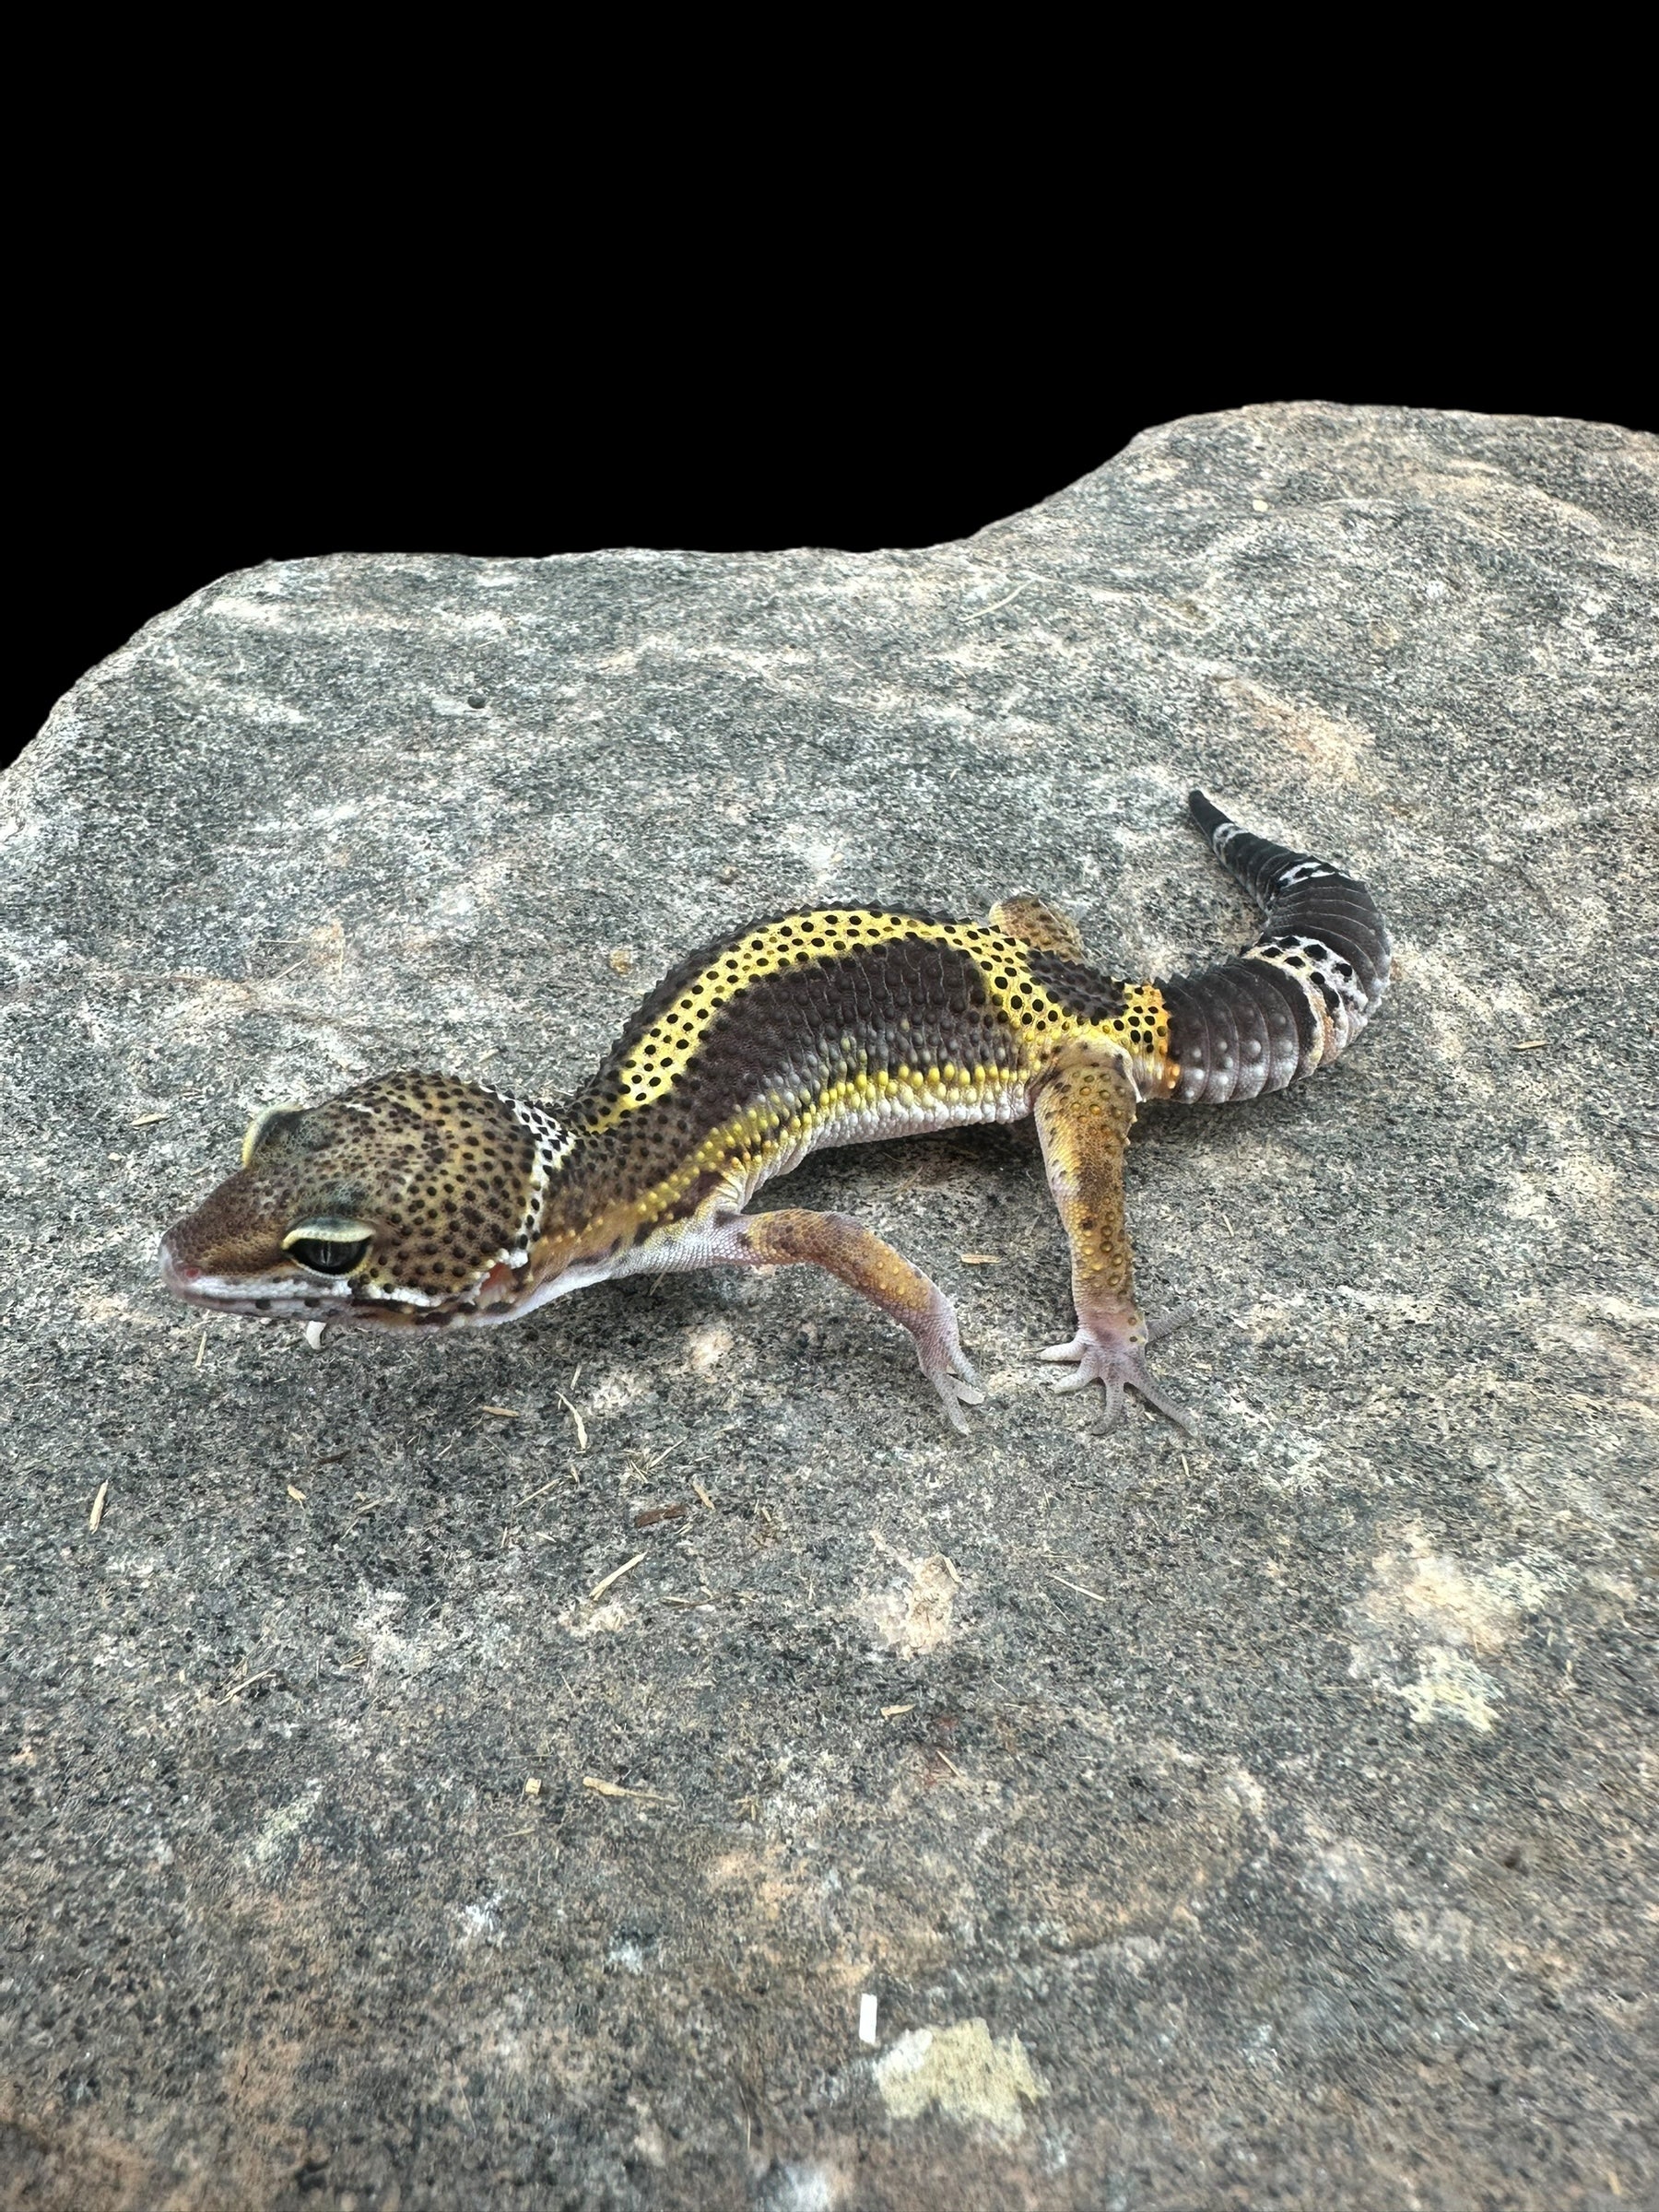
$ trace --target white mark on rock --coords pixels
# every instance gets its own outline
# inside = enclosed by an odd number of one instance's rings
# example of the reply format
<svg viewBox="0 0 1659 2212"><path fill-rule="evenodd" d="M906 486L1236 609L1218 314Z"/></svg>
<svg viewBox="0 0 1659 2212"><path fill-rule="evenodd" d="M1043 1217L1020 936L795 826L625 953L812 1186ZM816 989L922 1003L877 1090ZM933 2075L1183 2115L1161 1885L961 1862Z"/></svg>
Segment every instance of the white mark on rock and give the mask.
<svg viewBox="0 0 1659 2212"><path fill-rule="evenodd" d="M940 2030L922 2029L904 2033L874 2066L875 2077L889 2113L900 2119L917 2118L933 2103L948 2117L963 2122L981 2121L1010 2138L1023 2134L1025 2123L1022 2100L1034 2102L1047 2094L1046 2085L1036 2075L1018 2034L994 2042L984 2018L976 2018Z"/></svg>
<svg viewBox="0 0 1659 2212"><path fill-rule="evenodd" d="M1348 1900L1387 1894L1388 1881L1376 1854L1362 1841L1341 1837L1319 1851L1310 1862L1302 1877L1304 1886L1332 1900Z"/></svg>
<svg viewBox="0 0 1659 2212"><path fill-rule="evenodd" d="M646 2114L641 2121L634 2136L634 2149L653 2168L660 2170L665 2165L667 2158L667 2144L661 2126L653 2118Z"/></svg>
<svg viewBox="0 0 1659 2212"><path fill-rule="evenodd" d="M1466 1915L1453 1910L1419 1907L1409 1910L1397 1909L1390 1915L1394 1934L1403 1946L1441 1963L1455 1963L1468 1959L1474 1924Z"/></svg>
<svg viewBox="0 0 1659 2212"><path fill-rule="evenodd" d="M806 865L814 888L820 888L841 874L843 865L842 852L840 845L808 830L794 827L784 832L783 842Z"/></svg>
<svg viewBox="0 0 1659 2212"><path fill-rule="evenodd" d="M1234 1765L1222 1778L1222 1793L1242 1811L1258 1820L1264 1818L1267 1803L1265 1793L1259 1782L1242 1765Z"/></svg>
<svg viewBox="0 0 1659 2212"><path fill-rule="evenodd" d="M1478 1662L1500 1653L1524 1616L1543 1610L1552 1591L1571 1579L1571 1572L1545 1554L1486 1567L1435 1551L1418 1524L1403 1529L1401 1549L1380 1554L1373 1562L1373 1586L1351 1613L1357 1632L1349 1672L1369 1677L1401 1699L1419 1725L1451 1717L1481 1734L1492 1731L1504 1691ZM1408 1656L1416 1661L1415 1679L1402 1674Z"/></svg>
<svg viewBox="0 0 1659 2212"><path fill-rule="evenodd" d="M1422 1725L1442 1717L1457 1718L1477 1733L1490 1733L1496 1723L1495 1704L1504 1694L1494 1680L1464 1655L1445 1645L1426 1645L1418 1652L1419 1674L1416 1679L1400 1686L1397 1691L1416 1722Z"/></svg>
<svg viewBox="0 0 1659 2212"><path fill-rule="evenodd" d="M355 1623L356 1632L365 1647L370 1676L385 1667L410 1674L428 1668L433 1656L429 1637L404 1636L394 1624L404 1621L409 1601L406 1593L394 1588L369 1594L359 1609Z"/></svg>
<svg viewBox="0 0 1659 2212"><path fill-rule="evenodd" d="M933 1652L950 1641L959 1577L949 1560L938 1553L909 1567L909 1587L883 1591L865 1603L864 1612L883 1641L903 1656L915 1657Z"/></svg>
<svg viewBox="0 0 1659 2212"><path fill-rule="evenodd" d="M647 1378L637 1370L618 1368L606 1376L594 1388L589 1400L589 1411L594 1414L608 1415L619 1412L649 1394L651 1385Z"/></svg>
<svg viewBox="0 0 1659 2212"><path fill-rule="evenodd" d="M252 1865L263 1872L268 1872L288 1853L311 1819L322 1796L322 1783L312 1781L300 1795L266 1817L251 1845L248 1856Z"/></svg>
<svg viewBox="0 0 1659 2212"><path fill-rule="evenodd" d="M595 1635L620 1632L630 1625L632 1616L626 1606L616 1600L608 1600L582 1617L571 1618L567 1623L570 1634L576 1639L584 1641Z"/></svg>
<svg viewBox="0 0 1659 2212"><path fill-rule="evenodd" d="M455 1909L460 1926L459 1940L465 1948L483 1945L492 1948L500 1948L504 1938L498 1912L502 1897L499 1893Z"/></svg>
<svg viewBox="0 0 1659 2212"><path fill-rule="evenodd" d="M862 1993L860 2000L858 2025L858 2039L863 2043L874 2046L877 2040L877 1996L873 1993Z"/></svg>
<svg viewBox="0 0 1659 2212"><path fill-rule="evenodd" d="M842 2200L841 2180L831 2170L815 2161L787 2163L776 2172L766 2200L778 2212L832 2212Z"/></svg>
<svg viewBox="0 0 1659 2212"><path fill-rule="evenodd" d="M700 1376L709 1376L732 1349L735 1339L730 1329L718 1321L702 1324L690 1333L688 1345L688 1360L692 1371Z"/></svg>

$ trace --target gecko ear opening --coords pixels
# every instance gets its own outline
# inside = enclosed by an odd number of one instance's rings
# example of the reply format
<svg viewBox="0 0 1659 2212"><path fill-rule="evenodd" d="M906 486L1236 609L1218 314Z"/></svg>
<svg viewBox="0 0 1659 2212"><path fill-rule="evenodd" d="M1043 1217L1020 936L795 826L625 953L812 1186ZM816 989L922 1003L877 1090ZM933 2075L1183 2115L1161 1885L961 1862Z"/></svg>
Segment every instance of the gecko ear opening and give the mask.
<svg viewBox="0 0 1659 2212"><path fill-rule="evenodd" d="M296 1118L305 1110L290 1103L279 1103L264 1108L250 1124L242 1140L241 1164L246 1170L260 1147L277 1132L278 1127Z"/></svg>

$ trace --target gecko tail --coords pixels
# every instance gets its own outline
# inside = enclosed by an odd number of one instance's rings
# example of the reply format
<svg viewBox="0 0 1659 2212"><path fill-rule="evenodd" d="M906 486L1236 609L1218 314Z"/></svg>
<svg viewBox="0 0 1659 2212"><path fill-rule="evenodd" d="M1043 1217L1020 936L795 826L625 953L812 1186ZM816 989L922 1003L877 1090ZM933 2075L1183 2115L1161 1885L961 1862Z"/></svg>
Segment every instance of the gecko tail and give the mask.
<svg viewBox="0 0 1659 2212"><path fill-rule="evenodd" d="M1191 817L1228 871L1266 910L1264 932L1234 959L1159 985L1170 1017L1168 1094L1182 1102L1219 1104L1277 1089L1338 1056L1364 1028L1384 994L1391 958L1388 931L1366 885L1316 857L1253 835L1232 821L1201 792L1194 790L1188 799Z"/></svg>
<svg viewBox="0 0 1659 2212"><path fill-rule="evenodd" d="M1292 888L1290 878L1301 880L1335 876L1337 872L1312 856L1253 835L1235 823L1202 792L1194 789L1188 794L1189 814L1228 871L1263 908L1270 908L1281 888Z"/></svg>

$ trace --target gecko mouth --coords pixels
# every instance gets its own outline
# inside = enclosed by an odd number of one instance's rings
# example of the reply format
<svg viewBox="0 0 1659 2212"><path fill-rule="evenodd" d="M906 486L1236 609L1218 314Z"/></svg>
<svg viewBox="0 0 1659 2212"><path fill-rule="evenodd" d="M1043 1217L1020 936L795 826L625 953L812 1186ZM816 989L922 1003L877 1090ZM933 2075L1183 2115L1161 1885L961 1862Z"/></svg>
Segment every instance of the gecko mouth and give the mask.
<svg viewBox="0 0 1659 2212"><path fill-rule="evenodd" d="M184 1302L204 1310L241 1313L253 1317L311 1318L340 1318L340 1308L351 1301L344 1283L336 1289L294 1282L265 1286L236 1283L178 1257L165 1236L159 1246L159 1276L163 1288Z"/></svg>
<svg viewBox="0 0 1659 2212"><path fill-rule="evenodd" d="M234 1281L178 1257L168 1234L159 1244L158 1271L161 1286L180 1300L199 1310L258 1320L326 1321L331 1325L351 1325L386 1330L429 1329L508 1319L512 1309L480 1312L476 1292L452 1301L413 1304L396 1299L371 1300L357 1296L345 1279L333 1286L309 1277L268 1281Z"/></svg>

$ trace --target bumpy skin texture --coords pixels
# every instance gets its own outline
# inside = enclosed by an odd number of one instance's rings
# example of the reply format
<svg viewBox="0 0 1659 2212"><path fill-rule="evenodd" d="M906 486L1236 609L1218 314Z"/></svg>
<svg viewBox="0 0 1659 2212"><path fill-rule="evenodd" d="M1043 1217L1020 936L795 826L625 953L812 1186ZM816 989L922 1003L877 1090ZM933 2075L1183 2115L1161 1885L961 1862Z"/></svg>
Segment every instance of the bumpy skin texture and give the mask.
<svg viewBox="0 0 1659 2212"><path fill-rule="evenodd" d="M905 1327L954 1424L980 1395L947 1300L924 1275L855 1221L792 1209L749 1218L741 1211L762 1184L822 1147L1033 1114L1072 1257L1077 1335L1043 1356L1077 1364L1064 1389L1100 1381L1114 1413L1126 1386L1183 1422L1147 1373L1143 1352L1171 1324L1147 1324L1135 1305L1122 1168L1134 1116L1145 1099L1218 1104L1280 1088L1345 1050L1376 1008L1388 977L1388 935L1365 887L1315 859L1246 834L1195 792L1191 813L1224 865L1267 908L1266 932L1237 957L1193 976L1141 985L1117 982L1088 966L1075 925L1030 896L1002 901L983 924L932 914L836 905L754 924L684 961L645 999L598 1073L567 1103L525 1100L441 1075L387 1075L312 1109L268 1109L247 1134L242 1168L162 1240L163 1279L184 1299L225 1311L425 1327L502 1322L590 1283L641 1270L806 1262L825 1266Z"/></svg>

